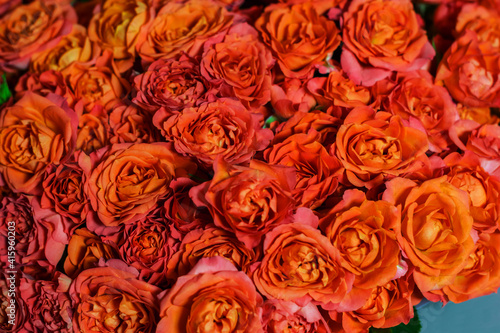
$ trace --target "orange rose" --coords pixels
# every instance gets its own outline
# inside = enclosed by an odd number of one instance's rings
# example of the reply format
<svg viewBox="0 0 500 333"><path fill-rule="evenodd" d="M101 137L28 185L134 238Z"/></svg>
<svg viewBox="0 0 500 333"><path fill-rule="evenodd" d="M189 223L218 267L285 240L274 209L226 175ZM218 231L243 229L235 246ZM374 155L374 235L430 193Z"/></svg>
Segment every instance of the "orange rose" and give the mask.
<svg viewBox="0 0 500 333"><path fill-rule="evenodd" d="M474 250L467 259L465 267L458 273L453 283L443 288L442 293L450 300L454 303L460 303L475 298L491 294L497 292L500 287L500 233L494 233L492 234L481 234Z"/></svg>
<svg viewBox="0 0 500 333"><path fill-rule="evenodd" d="M79 274L70 286L69 292L74 309L73 322L73 331L84 333L99 332L123 332L132 331L148 333L154 332L158 324L157 315L159 311L158 297L162 289L137 279L138 274L136 270L127 266L119 260L109 260L106 267L101 267L88 269Z"/></svg>
<svg viewBox="0 0 500 333"><path fill-rule="evenodd" d="M191 332L212 332L216 333L229 332L247 332L264 333L261 325L262 307L263 299L256 291L251 279L244 273L239 271L227 260L221 257L204 258L186 275L179 278L175 284L161 300L160 319L156 332L186 333Z"/></svg>
<svg viewBox="0 0 500 333"><path fill-rule="evenodd" d="M264 243L264 257L254 272L253 277L254 282L260 292L266 297L293 302L300 306L304 306L310 303L320 305L325 309L330 309L342 301L351 289L354 278L353 274L344 269L340 253L318 229L318 220L310 209L304 208L299 208L294 216L293 224L284 224L273 229L267 234Z"/></svg>
<svg viewBox="0 0 500 333"><path fill-rule="evenodd" d="M474 121L468 120L458 120L450 129L450 137L457 146L459 148L464 151L471 151L480 157L484 160L490 160L494 162L490 164L487 171L493 174L492 172L495 168L494 164L497 164L500 159L500 126L496 124L486 124L482 125Z"/></svg>
<svg viewBox="0 0 500 333"><path fill-rule="evenodd" d="M114 60L120 72L122 73L131 68L135 59L135 48L141 27L146 24L153 12L153 8L149 6L150 0L106 0L94 7L94 14L88 26L88 31L89 39L97 44L103 49L112 51Z"/></svg>
<svg viewBox="0 0 500 333"><path fill-rule="evenodd" d="M400 214L395 206L385 201L369 201L363 192L356 190L349 190L344 193L342 201L326 213L321 219L320 224L321 228L334 246L339 250L342 257L350 266L350 271L357 275L354 284L357 288L369 289L384 285L396 277L404 274L403 268L398 266L401 258L399 246L396 238L401 226Z"/></svg>
<svg viewBox="0 0 500 333"><path fill-rule="evenodd" d="M447 182L447 177L441 177L426 181L419 185L408 179L396 178L386 183L387 190L383 193L383 199L401 208L402 220L401 232L397 237L399 244L407 257L415 267L414 277L417 285L422 292L437 290L453 282L456 275L467 263L467 259L473 250L474 244L471 231L473 223L469 207L469 197L466 193Z"/></svg>
<svg viewBox="0 0 500 333"><path fill-rule="evenodd" d="M309 112L317 105L315 98L307 88L306 83L306 78L299 79L295 78L285 78L285 80L278 84L274 84L271 88L271 103L275 112L279 117L287 119L291 117L298 112Z"/></svg>
<svg viewBox="0 0 500 333"><path fill-rule="evenodd" d="M136 105L117 104L113 109L109 116L109 122L111 129L111 137L109 141L111 143L123 143L127 142L134 143L150 143L159 141L160 135L159 131L153 126L151 115L147 112L135 106Z"/></svg>
<svg viewBox="0 0 500 333"><path fill-rule="evenodd" d="M60 71L49 70L41 73L34 73L28 72L19 78L18 82L15 88L16 96L15 94L16 99L20 99L25 94L29 91L35 92L37 95L46 96L50 94L57 94L55 95L63 96L70 107L74 105L74 96L66 83L64 77Z"/></svg>
<svg viewBox="0 0 500 333"><path fill-rule="evenodd" d="M342 313L331 313L332 317L341 317L342 325L346 332L359 333L368 333L370 327L381 328L389 328L402 323L408 324L410 319L414 317L414 311L413 306L419 303L419 299L414 296L414 282L406 276L395 280L390 281L383 285L373 289L369 298L363 306L356 310Z"/></svg>
<svg viewBox="0 0 500 333"><path fill-rule="evenodd" d="M197 206L203 206L208 208L216 226L232 232L249 248L254 248L260 244L261 238L275 226L285 222L290 215L295 203L291 195L291 191L295 184L295 176L293 168L269 165L255 159L250 161L250 167L232 166L219 159L214 166L215 173L213 179L191 189L190 195Z"/></svg>
<svg viewBox="0 0 500 333"><path fill-rule="evenodd" d="M202 258L220 256L229 260L234 264L236 268L248 274L250 271L250 267L254 262L258 260L261 253L258 248L254 250L249 249L232 234L229 232L209 225L199 229L194 230L185 235L178 251L172 257L169 261L167 271L168 278L174 281L180 277L188 273Z"/></svg>
<svg viewBox="0 0 500 333"><path fill-rule="evenodd" d="M355 107L368 105L371 101L371 94L369 89L363 86L356 85L353 81L346 77L342 71L331 71L327 78L321 77L313 78L307 82L307 86L317 100L319 104L326 108L333 108L328 110L329 113L337 114L340 110L340 115L348 113L348 111Z"/></svg>
<svg viewBox="0 0 500 333"><path fill-rule="evenodd" d="M400 117L391 115L390 113L381 111L377 112L368 107L357 107L351 111L338 131L335 145L331 148L342 163L346 170L345 175L346 180L355 186L371 188L381 184L387 179L400 175L420 167L419 159L424 158L428 147L425 133L404 125Z"/></svg>
<svg viewBox="0 0 500 333"><path fill-rule="evenodd" d="M342 68L355 83L370 86L377 81L390 75L391 71L410 71L420 69L432 59L435 53L427 38L425 30L421 27L416 13L410 0L395 1L391 0L354 0L344 14L343 38L344 44L341 57Z"/></svg>
<svg viewBox="0 0 500 333"><path fill-rule="evenodd" d="M255 23L255 27L260 31L264 42L271 48L278 61L281 71L288 77L301 77L309 75L315 66L323 63L326 59L340 44L341 39L339 35L339 31L334 22L323 16L320 16L314 7L308 3L304 3L291 6L283 5L274 5L267 7L265 11Z"/></svg>
<svg viewBox="0 0 500 333"><path fill-rule="evenodd" d="M26 69L33 54L55 46L61 40L62 36L67 35L72 30L72 25L76 23L77 19L76 13L69 3L59 3L56 1L46 1L39 0L23 5L19 5L0 19L0 68L5 69Z"/></svg>
<svg viewBox="0 0 500 333"><path fill-rule="evenodd" d="M481 124L495 124L499 123L500 119L496 116L492 114L490 107L470 107L460 103L456 106L461 120L462 119L471 120Z"/></svg>
<svg viewBox="0 0 500 333"><path fill-rule="evenodd" d="M100 106L96 106L90 113L86 113L80 116L78 129L76 149L84 152L88 154L103 147L108 145L109 141L109 132L110 132L108 120L108 116Z"/></svg>
<svg viewBox="0 0 500 333"><path fill-rule="evenodd" d="M463 6L457 18L456 27L457 35L463 35L467 29L473 31L477 34L479 41L483 42L488 41L500 49L498 42L500 39L500 12L491 10L496 7L489 8L482 6L477 3L470 3Z"/></svg>
<svg viewBox="0 0 500 333"><path fill-rule="evenodd" d="M443 57L436 74L436 82L442 82L446 87L454 99L468 106L475 107L500 107L500 48L494 46L490 41L482 42L474 32L469 30L454 42Z"/></svg>
<svg viewBox="0 0 500 333"><path fill-rule="evenodd" d="M92 111L96 105L102 106L107 110L111 109L130 91L130 85L127 80L122 78L112 60L112 55L108 50L93 63L83 63L75 62L63 70L62 72L67 84L75 98L74 107L76 112L80 115L84 113Z"/></svg>
<svg viewBox="0 0 500 333"><path fill-rule="evenodd" d="M185 2L169 1L161 8L154 19L149 23L141 28L141 31L137 41L137 50L144 63L150 64L155 60L161 58L171 58L183 51L192 56L200 54L203 44L207 39L228 28L233 23L233 15L227 12L227 10L215 1L207 0L190 0Z"/></svg>
<svg viewBox="0 0 500 333"><path fill-rule="evenodd" d="M459 117L456 107L447 91L442 87L434 85L432 76L428 72L422 71L416 71L399 75L397 85L389 95L384 104L386 109L405 120L409 121L410 126L417 128L423 128L427 133L429 140L429 150L439 152L448 148L451 142L448 136L448 130Z"/></svg>
<svg viewBox="0 0 500 333"><path fill-rule="evenodd" d="M258 110L271 100L270 89L272 82L271 69L274 65L274 60L269 50L258 40L258 32L245 22L232 27L222 41L218 41L214 38L206 42L201 64L201 72L205 78L215 84L223 84L218 89L221 96L235 96L250 110Z"/></svg>
<svg viewBox="0 0 500 333"><path fill-rule="evenodd" d="M340 161L334 156L329 155L325 147L319 142L320 138L320 134L314 131L309 131L307 135L302 133L292 135L282 142L275 144L264 152L264 157L266 161L272 165L280 165L294 167L296 170L296 176L297 182L293 194L298 206L314 209L320 206L326 198L334 192L337 188L339 178L343 171Z"/></svg>
<svg viewBox="0 0 500 333"><path fill-rule="evenodd" d="M169 116L169 112L163 109L157 112L153 118L154 125L161 130L163 135L169 140L173 142L176 150L181 154L195 158L202 165L210 167L218 157L222 157L227 163L238 164L248 162L256 152L265 149L272 138L271 130L262 128L260 122L262 115L249 112L239 101L228 98L222 98L212 102L203 103L198 107L185 108L179 113Z"/></svg>
<svg viewBox="0 0 500 333"><path fill-rule="evenodd" d="M91 43L87 36L87 31L85 27L75 24L72 29L71 33L65 36L54 46L41 52L36 53L32 56L30 66L30 71L40 73L50 70L60 71L64 69L74 62L87 62L96 59L100 52L101 51L98 45Z"/></svg>
<svg viewBox="0 0 500 333"><path fill-rule="evenodd" d="M86 184L86 191L93 209L98 215L99 221L87 221L87 224L92 231L97 230L104 231L103 225L108 227L114 227L129 223L133 223L146 216L159 200L164 199L171 191L168 186L173 178L194 174L196 167L193 163L173 152L171 146L166 143L149 143L126 144L114 144L103 149L91 156L95 166ZM108 228L105 230L111 232L113 228Z"/></svg>
<svg viewBox="0 0 500 333"><path fill-rule="evenodd" d="M466 152L463 157L457 153L452 153L445 158L444 162L448 167L444 170L449 182L453 185L469 194L471 204L470 211L474 221L473 228L481 232L491 233L499 231L500 225L500 180L492 176L481 167L479 158L474 154L470 152Z"/></svg>
<svg viewBox="0 0 500 333"><path fill-rule="evenodd" d="M68 249L68 255L64 262L64 272L72 278L74 278L83 271L87 269L96 267L101 258L106 260L119 257L117 249L111 245L104 243L100 237L91 232L85 228L74 230L69 242Z"/></svg>
<svg viewBox="0 0 500 333"><path fill-rule="evenodd" d="M43 173L49 164L60 164L71 155L76 143L76 134L77 118L73 110L69 109L62 98L54 95L47 98L28 92L17 103L2 110L0 118L0 170L5 181L13 191L31 194L39 193L41 189L39 187Z"/></svg>

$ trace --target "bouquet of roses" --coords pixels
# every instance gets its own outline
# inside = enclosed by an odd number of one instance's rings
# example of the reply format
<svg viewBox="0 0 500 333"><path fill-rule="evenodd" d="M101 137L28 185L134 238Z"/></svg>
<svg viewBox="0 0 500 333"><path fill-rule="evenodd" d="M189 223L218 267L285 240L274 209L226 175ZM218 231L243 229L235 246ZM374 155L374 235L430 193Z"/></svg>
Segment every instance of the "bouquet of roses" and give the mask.
<svg viewBox="0 0 500 333"><path fill-rule="evenodd" d="M281 0L277 1L209 0L0 0L0 319L1 332L359 332L408 324L421 300L459 303L495 292L500 286L500 91L500 0Z"/></svg>

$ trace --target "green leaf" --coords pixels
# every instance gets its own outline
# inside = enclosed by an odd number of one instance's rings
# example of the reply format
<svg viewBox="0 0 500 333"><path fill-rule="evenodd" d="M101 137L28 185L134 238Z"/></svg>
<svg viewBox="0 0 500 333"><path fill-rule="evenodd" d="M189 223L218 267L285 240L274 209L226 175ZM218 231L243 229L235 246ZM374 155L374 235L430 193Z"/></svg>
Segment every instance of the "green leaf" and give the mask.
<svg viewBox="0 0 500 333"><path fill-rule="evenodd" d="M379 328L373 328L375 327L370 328L369 332L372 333L418 333L420 332L422 327L420 322L416 308L414 308L414 316L407 325L403 324L390 328L383 329Z"/></svg>
<svg viewBox="0 0 500 333"><path fill-rule="evenodd" d="M263 127L264 128L269 128L272 122L277 121L279 121L279 118L273 115L267 118Z"/></svg>
<svg viewBox="0 0 500 333"><path fill-rule="evenodd" d="M2 75L2 80L0 84L0 104L2 104L9 100L12 95L9 89L5 75Z"/></svg>

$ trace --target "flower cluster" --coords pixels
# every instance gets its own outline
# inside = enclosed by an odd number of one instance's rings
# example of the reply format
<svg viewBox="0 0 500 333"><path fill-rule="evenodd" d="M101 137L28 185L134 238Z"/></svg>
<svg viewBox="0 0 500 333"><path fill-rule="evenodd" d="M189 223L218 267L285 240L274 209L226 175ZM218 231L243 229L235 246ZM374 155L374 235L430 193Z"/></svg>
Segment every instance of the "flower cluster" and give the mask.
<svg viewBox="0 0 500 333"><path fill-rule="evenodd" d="M7 276L2 273L9 257L5 246L0 246L0 326L4 332L322 332L367 332L371 327L386 328L409 322L420 300L458 303L495 292L500 288L500 21L499 0L275 0L252 1L234 0L0 0L0 64L2 104L0 108L0 242L7 244L7 228L14 220L17 282L17 315L14 322L4 321L8 300Z"/></svg>

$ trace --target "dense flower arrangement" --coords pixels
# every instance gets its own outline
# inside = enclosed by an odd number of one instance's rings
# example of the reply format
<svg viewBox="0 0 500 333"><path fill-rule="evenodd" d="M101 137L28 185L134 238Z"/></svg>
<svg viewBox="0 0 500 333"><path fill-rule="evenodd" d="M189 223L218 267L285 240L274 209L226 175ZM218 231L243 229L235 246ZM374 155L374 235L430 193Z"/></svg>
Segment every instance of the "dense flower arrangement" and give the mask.
<svg viewBox="0 0 500 333"><path fill-rule="evenodd" d="M500 126L500 0L309 0L250 1L236 0L106 0L79 2L64 0L0 0L0 68L2 75L0 123L0 331L6 332L368 332L370 327L387 328L409 322L420 300L458 303L495 292L500 286Z"/></svg>

